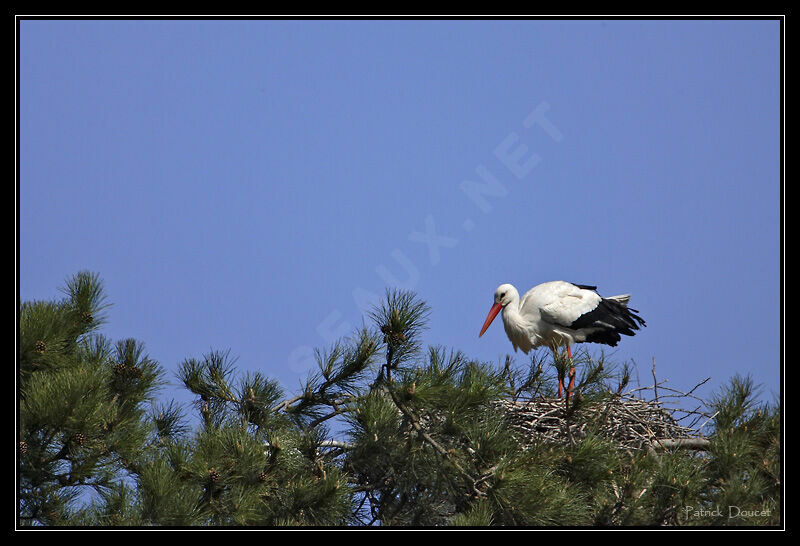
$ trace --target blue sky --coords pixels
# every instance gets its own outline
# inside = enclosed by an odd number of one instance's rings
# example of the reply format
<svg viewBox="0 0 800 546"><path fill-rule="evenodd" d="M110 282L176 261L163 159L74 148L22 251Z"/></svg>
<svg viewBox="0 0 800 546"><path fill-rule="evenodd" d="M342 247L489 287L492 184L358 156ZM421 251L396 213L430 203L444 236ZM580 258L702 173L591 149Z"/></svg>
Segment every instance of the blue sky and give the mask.
<svg viewBox="0 0 800 546"><path fill-rule="evenodd" d="M19 291L21 300L55 298L65 278L84 268L101 274L112 306L104 333L114 339L135 336L172 375L182 359L229 348L241 371L262 371L293 391L309 369L311 348L324 347L362 323L362 310L388 286L412 289L433 308L426 342L458 348L475 358L497 361L512 349L499 322L478 340L496 286L510 281L522 292L541 282L560 279L598 286L602 295L628 293L649 326L617 347L613 359L637 361L643 384L649 382L652 358L670 387L686 388L711 375L698 394L707 395L735 374L751 374L769 399L780 392L780 22L776 21L62 21L23 20L19 40Z"/></svg>

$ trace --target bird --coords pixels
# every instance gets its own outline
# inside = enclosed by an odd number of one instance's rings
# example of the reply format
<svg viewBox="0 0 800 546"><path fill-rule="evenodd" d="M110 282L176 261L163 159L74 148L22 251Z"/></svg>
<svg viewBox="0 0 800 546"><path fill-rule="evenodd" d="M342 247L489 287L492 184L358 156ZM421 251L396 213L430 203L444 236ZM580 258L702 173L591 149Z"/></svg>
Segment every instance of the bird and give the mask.
<svg viewBox="0 0 800 546"><path fill-rule="evenodd" d="M572 364L572 346L576 343L599 343L614 347L621 339L621 335L633 336L640 327L646 326L645 320L638 315L639 311L628 307L631 295L626 294L605 298L597 293L597 287L563 281L551 281L537 285L525 293L521 299L516 288L510 284L501 284L495 291L493 304L478 337L483 335L500 311L506 333L515 351L520 348L526 355L533 349L542 346L550 347L557 358L558 347L565 346L570 361L569 382L566 395L568 399L574 387L575 368ZM558 397L562 397L564 386L563 372L559 370Z"/></svg>

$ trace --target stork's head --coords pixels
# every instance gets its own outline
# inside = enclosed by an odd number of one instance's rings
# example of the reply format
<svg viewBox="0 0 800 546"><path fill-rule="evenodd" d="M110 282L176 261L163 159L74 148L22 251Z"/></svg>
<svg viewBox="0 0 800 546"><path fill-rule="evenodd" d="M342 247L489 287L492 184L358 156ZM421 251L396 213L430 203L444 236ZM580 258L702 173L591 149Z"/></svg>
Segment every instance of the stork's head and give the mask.
<svg viewBox="0 0 800 546"><path fill-rule="evenodd" d="M503 307L509 303L513 300L515 295L518 299L518 293L514 286L510 284L501 284L496 290L494 294L494 300L495 304L499 304Z"/></svg>
<svg viewBox="0 0 800 546"><path fill-rule="evenodd" d="M497 315L504 307L519 297L517 290L510 284L501 284L496 290L494 294L494 303L490 310L485 322L480 332L479 337L483 335Z"/></svg>

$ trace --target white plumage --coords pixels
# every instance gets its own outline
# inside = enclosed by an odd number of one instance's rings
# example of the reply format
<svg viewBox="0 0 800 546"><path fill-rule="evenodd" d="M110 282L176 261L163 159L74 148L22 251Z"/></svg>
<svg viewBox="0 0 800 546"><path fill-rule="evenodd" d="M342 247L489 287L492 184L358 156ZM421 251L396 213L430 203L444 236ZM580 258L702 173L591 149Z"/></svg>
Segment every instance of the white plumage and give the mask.
<svg viewBox="0 0 800 546"><path fill-rule="evenodd" d="M502 309L502 317L506 332L515 350L520 349L525 353L542 345L571 347L576 342L595 342L615 346L620 338L619 334L633 335L635 330L645 325L644 320L634 314L636 310L626 307L630 299L630 294L604 298L595 291L596 287L575 284L563 281L551 281L536 286L524 294L521 301L517 289L511 284L500 285L495 292L493 311ZM487 319L482 334L492 321ZM490 319L495 319L490 310Z"/></svg>
<svg viewBox="0 0 800 546"><path fill-rule="evenodd" d="M536 286L524 294L521 300L517 289L512 284L501 284L494 293L494 303L480 333L481 337L501 309L505 331L515 350L519 349L527 354L531 349L544 345L556 351L557 347L565 345L570 356L573 344L584 342L601 343L615 347L623 335L634 336L634 331L645 325L645 321L637 315L638 311L628 308L630 294L604 298L597 293L595 286L580 285L562 281L551 281Z"/></svg>

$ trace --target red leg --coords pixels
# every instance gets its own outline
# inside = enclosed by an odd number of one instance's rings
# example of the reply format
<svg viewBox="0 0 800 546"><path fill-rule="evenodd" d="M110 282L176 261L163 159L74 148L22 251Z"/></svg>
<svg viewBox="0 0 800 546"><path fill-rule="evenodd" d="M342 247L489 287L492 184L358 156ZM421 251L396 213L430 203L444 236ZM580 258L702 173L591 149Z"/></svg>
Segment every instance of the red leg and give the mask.
<svg viewBox="0 0 800 546"><path fill-rule="evenodd" d="M567 398L570 398L569 397L573 391L575 378L575 370L574 366L570 368L569 375L570 378L569 383L567 390Z"/></svg>

